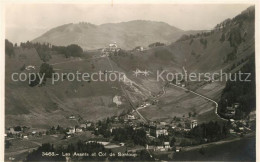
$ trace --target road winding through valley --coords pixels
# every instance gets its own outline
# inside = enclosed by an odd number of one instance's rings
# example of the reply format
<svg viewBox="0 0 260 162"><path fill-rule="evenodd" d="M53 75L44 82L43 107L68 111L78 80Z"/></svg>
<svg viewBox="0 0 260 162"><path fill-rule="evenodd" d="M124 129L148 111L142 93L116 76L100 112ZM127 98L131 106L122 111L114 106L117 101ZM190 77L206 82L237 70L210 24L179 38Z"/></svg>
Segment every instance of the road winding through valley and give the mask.
<svg viewBox="0 0 260 162"><path fill-rule="evenodd" d="M205 96L193 91L188 89L184 87L179 86L172 83L170 83L170 85L180 88L186 91L188 91L200 97L204 98L204 99L209 101L215 104L215 114L222 120L228 121L227 120L227 119L222 118L218 113L218 103L215 101Z"/></svg>

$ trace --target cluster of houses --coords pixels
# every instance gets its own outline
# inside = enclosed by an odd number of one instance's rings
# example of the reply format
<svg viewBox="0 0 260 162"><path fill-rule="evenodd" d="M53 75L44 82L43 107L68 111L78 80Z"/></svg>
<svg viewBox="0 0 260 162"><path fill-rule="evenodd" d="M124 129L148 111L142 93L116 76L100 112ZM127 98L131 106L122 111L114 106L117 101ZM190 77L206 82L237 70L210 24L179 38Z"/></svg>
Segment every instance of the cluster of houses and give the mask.
<svg viewBox="0 0 260 162"><path fill-rule="evenodd" d="M193 128L197 126L198 123L197 120L190 120L189 123L187 120L186 123L188 122L189 124L185 124L188 125L187 128L180 128L177 123L168 123L163 121L158 123L159 122L151 122L148 127L147 125L146 131L148 138L150 138L152 140L159 137L160 136L168 136L169 134L168 130L171 129L173 129L177 131L188 131ZM156 151L169 151L174 150L172 151L179 152L181 149L181 147L177 146L173 148L170 146L170 142L169 141L165 141L160 145L156 146L150 145L146 145L146 149ZM183 121L178 121L181 122Z"/></svg>
<svg viewBox="0 0 260 162"><path fill-rule="evenodd" d="M146 149L148 150L159 151L168 151L172 150L172 147L170 146L170 142L164 142L163 145L157 146L146 145Z"/></svg>
<svg viewBox="0 0 260 162"><path fill-rule="evenodd" d="M188 131L193 128L197 126L197 120L193 120L189 121L189 124L187 124L187 120L185 124L189 126L186 128L180 128L180 126L176 126L179 124L175 123L170 123L172 124L165 122L152 122L148 125L144 126L146 127L146 133L147 137L151 139L152 140L159 137L160 136L168 136L169 134L168 130L170 129L174 129L176 131ZM155 151L167 151L171 149L173 149L169 146L169 142L164 142L164 145L158 146L149 146L148 149L152 149ZM181 120L180 122L182 122Z"/></svg>
<svg viewBox="0 0 260 162"><path fill-rule="evenodd" d="M5 135L6 137L17 138L28 139L29 136L37 136L45 134L45 132L35 131L37 130L32 130L28 127L24 126L23 127L17 126L15 127L11 127L6 130L6 134Z"/></svg>
<svg viewBox="0 0 260 162"><path fill-rule="evenodd" d="M166 131L170 128L176 131L185 131L185 132L189 131L193 128L197 126L198 124L197 120L191 120L185 119L187 120L182 120L175 122L168 123L166 122L160 122L159 124L152 122L149 127L151 128L155 128L154 131L154 133L152 133L154 137L157 137L161 135L168 135L168 131Z"/></svg>
<svg viewBox="0 0 260 162"><path fill-rule="evenodd" d="M109 46L105 48L104 47L101 51L102 55L100 56L111 56L111 55L116 53L120 51L122 49L118 47L116 42L109 44Z"/></svg>
<svg viewBox="0 0 260 162"><path fill-rule="evenodd" d="M78 126L76 126L68 128L68 131L66 133L66 137L68 138L72 137L70 136L76 133L80 133L86 130L92 126L92 123L90 122L86 122L88 123L83 123Z"/></svg>
<svg viewBox="0 0 260 162"><path fill-rule="evenodd" d="M229 133L232 134L236 134L241 135L239 134L245 133L251 131L251 129L249 127L249 123L245 120L236 120L236 121L233 119L228 120L231 122L231 128L229 129Z"/></svg>
<svg viewBox="0 0 260 162"><path fill-rule="evenodd" d="M107 46L109 47L99 49L101 52L101 57L104 57L114 55L120 51L122 49L120 48L119 48L116 42L112 43L111 43ZM131 52L129 53L136 52L144 52L146 49L142 46L138 46L136 47L128 52Z"/></svg>

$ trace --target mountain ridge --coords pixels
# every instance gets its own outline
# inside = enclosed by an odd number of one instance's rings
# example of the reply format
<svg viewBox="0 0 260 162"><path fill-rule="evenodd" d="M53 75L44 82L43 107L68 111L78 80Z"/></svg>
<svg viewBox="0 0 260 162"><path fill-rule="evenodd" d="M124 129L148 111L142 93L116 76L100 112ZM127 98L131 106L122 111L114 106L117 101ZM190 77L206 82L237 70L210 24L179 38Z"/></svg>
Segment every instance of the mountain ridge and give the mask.
<svg viewBox="0 0 260 162"><path fill-rule="evenodd" d="M36 42L42 43L46 42L50 43L54 45L63 45L76 44L80 45L84 49L95 49L102 48L106 47L109 43L117 42L120 48L127 49L132 49L138 46L147 46L152 43L159 41L165 43L170 43L175 41L182 35L187 32L176 27L170 25L164 22L155 21L147 20L133 20L131 21L115 23L108 23L97 25L85 22L75 23L70 23L55 27L49 30L40 36L31 41ZM188 33L192 33L195 31L187 31Z"/></svg>

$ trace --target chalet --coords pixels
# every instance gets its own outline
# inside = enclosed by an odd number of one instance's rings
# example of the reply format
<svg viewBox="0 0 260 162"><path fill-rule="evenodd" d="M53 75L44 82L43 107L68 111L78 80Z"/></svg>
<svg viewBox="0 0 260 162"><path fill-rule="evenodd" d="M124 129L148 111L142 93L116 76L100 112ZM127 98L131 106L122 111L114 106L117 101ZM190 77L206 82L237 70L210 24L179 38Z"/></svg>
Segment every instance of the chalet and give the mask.
<svg viewBox="0 0 260 162"><path fill-rule="evenodd" d="M147 102L148 103L143 104L146 106L150 106L151 104Z"/></svg>
<svg viewBox="0 0 260 162"><path fill-rule="evenodd" d="M175 150L176 152L180 152L182 148L177 146Z"/></svg>
<svg viewBox="0 0 260 162"><path fill-rule="evenodd" d="M168 142L164 142L164 148L168 149L172 148L170 146L170 143Z"/></svg>
<svg viewBox="0 0 260 162"><path fill-rule="evenodd" d="M165 126L166 124L166 122L160 122L160 126L161 125Z"/></svg>
<svg viewBox="0 0 260 162"><path fill-rule="evenodd" d="M156 146L155 151L166 151L166 149L162 146Z"/></svg>
<svg viewBox="0 0 260 162"><path fill-rule="evenodd" d="M37 132L36 131L32 131L32 135L35 135Z"/></svg>
<svg viewBox="0 0 260 162"><path fill-rule="evenodd" d="M76 128L75 131L76 133L80 133L83 132L82 128Z"/></svg>
<svg viewBox="0 0 260 162"><path fill-rule="evenodd" d="M74 134L75 132L75 128L73 127L74 128L69 128L68 132L66 133L69 134Z"/></svg>
<svg viewBox="0 0 260 162"><path fill-rule="evenodd" d="M72 114L69 118L69 119L74 120L75 118L74 114L73 116Z"/></svg>
<svg viewBox="0 0 260 162"><path fill-rule="evenodd" d="M188 132L192 129L187 128L183 128L183 131Z"/></svg>
<svg viewBox="0 0 260 162"><path fill-rule="evenodd" d="M177 124L175 123L171 123L170 126L173 130L174 129L177 127Z"/></svg>
<svg viewBox="0 0 260 162"><path fill-rule="evenodd" d="M239 127L240 132L241 131L244 131L244 127Z"/></svg>
<svg viewBox="0 0 260 162"><path fill-rule="evenodd" d="M148 146L147 144L146 149L153 149L155 151L167 151L171 150L171 148L169 142L164 142L164 144L159 146Z"/></svg>
<svg viewBox="0 0 260 162"><path fill-rule="evenodd" d="M134 51L143 52L144 50L143 46L137 46L134 50Z"/></svg>
<svg viewBox="0 0 260 162"><path fill-rule="evenodd" d="M164 126L157 126L156 131L156 135L157 139L160 135L168 135L168 131L166 130Z"/></svg>
<svg viewBox="0 0 260 162"><path fill-rule="evenodd" d="M190 125L191 129L197 126L198 122L197 124L197 120L192 120Z"/></svg>
<svg viewBox="0 0 260 162"><path fill-rule="evenodd" d="M135 120L135 116L133 115L127 115L128 120Z"/></svg>
<svg viewBox="0 0 260 162"><path fill-rule="evenodd" d="M80 128L86 129L87 127L87 125L85 124L80 124Z"/></svg>
<svg viewBox="0 0 260 162"><path fill-rule="evenodd" d="M92 123L87 123L86 125L87 127L91 127Z"/></svg>

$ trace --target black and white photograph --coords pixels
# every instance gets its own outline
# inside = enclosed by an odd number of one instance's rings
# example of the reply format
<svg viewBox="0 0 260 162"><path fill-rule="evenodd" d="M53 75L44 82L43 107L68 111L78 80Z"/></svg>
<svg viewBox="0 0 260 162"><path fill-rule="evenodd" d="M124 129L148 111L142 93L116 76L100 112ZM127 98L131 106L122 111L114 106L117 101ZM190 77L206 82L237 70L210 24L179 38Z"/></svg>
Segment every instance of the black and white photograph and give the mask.
<svg viewBox="0 0 260 162"><path fill-rule="evenodd" d="M259 67L257 60L257 50L259 15L257 1L218 2L202 1L130 1L114 0L88 1L45 1L9 1L1 1L1 38L2 42L1 51L1 69L2 149L2 161L64 161L68 162L81 161L257 161L256 124L257 91L256 80Z"/></svg>

